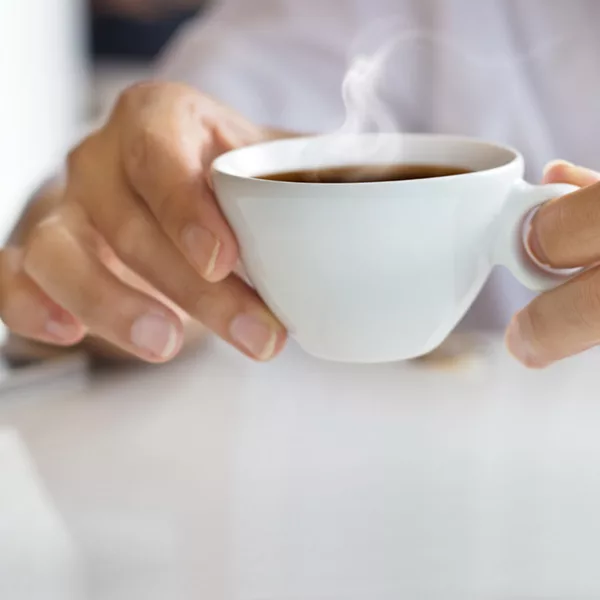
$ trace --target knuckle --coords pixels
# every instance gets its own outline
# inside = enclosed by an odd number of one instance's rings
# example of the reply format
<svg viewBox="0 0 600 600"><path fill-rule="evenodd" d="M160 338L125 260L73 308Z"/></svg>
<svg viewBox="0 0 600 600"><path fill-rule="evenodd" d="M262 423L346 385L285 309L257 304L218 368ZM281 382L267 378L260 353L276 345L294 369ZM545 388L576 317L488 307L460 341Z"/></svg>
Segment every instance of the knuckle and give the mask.
<svg viewBox="0 0 600 600"><path fill-rule="evenodd" d="M155 171L160 169L160 159L164 142L163 127L164 101L165 89L169 84L149 81L135 84L123 92L118 100L112 116L110 128L115 129L119 147L119 158L122 162L126 175L134 187L143 194L145 186L152 185L155 175Z"/></svg>
<svg viewBox="0 0 600 600"><path fill-rule="evenodd" d="M168 112L176 100L182 96L182 90L185 86L169 82L149 81L142 81L131 86L122 92L116 102L112 118L120 121L124 119L126 123L140 119L150 119L157 114Z"/></svg>
<svg viewBox="0 0 600 600"><path fill-rule="evenodd" d="M185 158L168 138L168 134L160 130L159 126L150 123L132 133L129 141L123 153L125 169L131 184L149 206L160 223L182 220L179 215L184 209L183 203L197 185L194 175L196 171L188 169L185 164Z"/></svg>
<svg viewBox="0 0 600 600"><path fill-rule="evenodd" d="M115 106L114 113L119 116L126 115L136 111L142 106L155 97L164 84L154 81L141 81L130 86L120 93Z"/></svg>
<svg viewBox="0 0 600 600"><path fill-rule="evenodd" d="M181 166L184 171L198 169L201 159L199 148L208 138L208 133L201 116L206 112L203 97L195 91L176 84L146 84L143 92L129 91L136 96L134 100L129 100L127 121L122 133L122 153L127 171L131 176L153 181L167 168Z"/></svg>
<svg viewBox="0 0 600 600"><path fill-rule="evenodd" d="M78 221L70 218L67 213L67 207L61 206L50 213L33 227L27 238L23 250L23 267L25 271L31 274L41 266L45 268L49 265L54 263L58 264L70 255L75 240L81 237L81 229Z"/></svg>
<svg viewBox="0 0 600 600"><path fill-rule="evenodd" d="M155 130L153 129L152 124L147 123L134 128L129 134L123 153L126 171L133 180L134 185L139 186L141 179L150 179L153 175L153 170L156 166L156 158L159 154L160 150L161 142Z"/></svg>
<svg viewBox="0 0 600 600"><path fill-rule="evenodd" d="M23 261L23 268L24 272L35 279L37 279L46 272L48 264L48 260L55 247L55 243L48 243L48 236L46 232L39 231L33 234L24 248Z"/></svg>
<svg viewBox="0 0 600 600"><path fill-rule="evenodd" d="M170 104L182 98L196 97L204 99L205 97L192 87L182 83L153 80L146 80L135 83L124 90L119 96L114 110L136 111L149 104L153 104L165 102Z"/></svg>
<svg viewBox="0 0 600 600"><path fill-rule="evenodd" d="M64 235L64 225L59 214L52 213L35 225L28 238L24 251L24 266L27 267L31 260L39 255L46 255L50 249L54 247L59 239Z"/></svg>
<svg viewBox="0 0 600 600"><path fill-rule="evenodd" d="M101 156L100 149L100 133L94 133L81 142L81 143L69 152L66 162L69 188L78 187L87 180L90 175L98 171Z"/></svg>
<svg viewBox="0 0 600 600"><path fill-rule="evenodd" d="M148 241L152 238L148 230L148 224L146 218L141 215L132 215L123 220L122 224L117 224L111 234L112 238L112 248L124 263L128 264L135 263L147 257Z"/></svg>

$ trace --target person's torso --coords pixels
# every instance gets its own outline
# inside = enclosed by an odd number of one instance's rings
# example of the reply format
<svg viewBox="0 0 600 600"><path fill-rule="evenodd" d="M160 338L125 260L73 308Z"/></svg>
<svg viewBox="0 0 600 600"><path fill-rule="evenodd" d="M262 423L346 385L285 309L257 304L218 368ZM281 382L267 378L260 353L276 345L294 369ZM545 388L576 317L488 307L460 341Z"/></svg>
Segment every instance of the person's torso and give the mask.
<svg viewBox="0 0 600 600"><path fill-rule="evenodd" d="M373 53L379 44L394 44L381 73L381 100L392 115L396 130L472 135L510 144L525 154L530 179L537 180L546 161L559 157L600 169L600 147L593 134L600 130L600 112L596 110L600 93L600 70L595 63L600 54L600 39L596 27L600 20L600 4L595 0L548 1L544 0L491 0L484 2L457 0L223 0L211 19L184 34L166 60L165 73L195 84L246 114L249 118L276 126L307 131L335 130L344 120L346 111L342 97L342 81L354 55L361 52ZM532 297L503 272L496 274L469 318L492 325L505 323L512 312Z"/></svg>

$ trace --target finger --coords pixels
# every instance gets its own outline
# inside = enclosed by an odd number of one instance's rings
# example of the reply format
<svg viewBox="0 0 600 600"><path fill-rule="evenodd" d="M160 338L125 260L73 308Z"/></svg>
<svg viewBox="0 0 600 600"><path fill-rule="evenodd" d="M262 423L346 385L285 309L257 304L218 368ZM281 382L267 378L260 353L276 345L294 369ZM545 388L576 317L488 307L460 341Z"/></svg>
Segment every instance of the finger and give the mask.
<svg viewBox="0 0 600 600"><path fill-rule="evenodd" d="M559 160L551 162L547 165L544 171L543 183L547 184L552 183L562 183L574 185L580 187L586 187L600 181L600 173L583 167L580 167L566 161Z"/></svg>
<svg viewBox="0 0 600 600"><path fill-rule="evenodd" d="M128 111L128 126L120 131L120 148L128 182L147 204L165 232L201 275L210 282L223 280L234 269L238 259L238 249L235 237L222 214L209 185L209 169L213 159L223 150L207 124L218 107L211 101L188 88L178 88L151 96L143 110Z"/></svg>
<svg viewBox="0 0 600 600"><path fill-rule="evenodd" d="M205 284L205 291L198 299L196 306L196 314L198 319L218 335L250 357L263 361L270 360L283 349L287 336L284 326L264 306L262 301L255 292L236 276L232 275L223 281L215 284Z"/></svg>
<svg viewBox="0 0 600 600"><path fill-rule="evenodd" d="M232 276L221 282L212 285L204 282L194 274L195 279L188 280L188 284L193 281L194 285L188 287L181 296L178 291L167 292L164 280L159 282L152 273L145 268L146 262L139 267L147 273L146 278L156 281L156 287L151 286L146 279L141 279L138 274L126 267L111 249L104 259L110 266L111 270L140 289L151 289L154 295L159 294L165 303L181 316L184 323L190 320L189 313L193 314L197 323L206 326L249 356L261 360L267 360L279 353L285 343L286 333L283 327L270 312L254 291L245 284L240 278ZM180 304L187 307L187 311L182 311L172 298L177 297ZM167 264L167 273L171 274L174 268ZM144 256L143 252L139 252L137 257ZM184 262L184 268L190 269ZM204 331L203 327L197 330Z"/></svg>
<svg viewBox="0 0 600 600"><path fill-rule="evenodd" d="M544 367L558 360L576 354L600 343L600 268L596 267L580 275L562 286L544 294L535 299L530 305L514 317L508 329L506 340L508 348L514 356L527 366L537 368Z"/></svg>
<svg viewBox="0 0 600 600"><path fill-rule="evenodd" d="M285 329L253 290L234 275L216 283L210 283L200 277L158 226L156 221L145 207L140 205L124 185L119 186L118 179L111 178L109 183L105 181L103 191L112 202L92 201L84 196L80 201L87 209L95 226L121 261L184 311L245 353L261 360L268 360L280 351L285 341ZM68 190L67 197L80 192Z"/></svg>
<svg viewBox="0 0 600 600"><path fill-rule="evenodd" d="M64 346L74 345L81 341L86 331L82 323L43 292L23 270L22 250L10 247L4 249L0 255L1 291L0 299L2 320L11 331L20 336L46 343Z"/></svg>
<svg viewBox="0 0 600 600"><path fill-rule="evenodd" d="M95 233L79 208L71 206L56 212L38 226L28 243L24 260L25 271L44 292L80 320L92 334L102 338L115 346L150 362L163 362L172 358L180 349L183 336L181 321L171 310L157 300L123 283L100 261L95 251Z"/></svg>
<svg viewBox="0 0 600 600"><path fill-rule="evenodd" d="M573 193L549 202L539 209L532 220L528 241L529 247L537 260L544 264L560 269L581 267L593 265L600 260L600 237L598 233L600 226L600 183L596 183Z"/></svg>

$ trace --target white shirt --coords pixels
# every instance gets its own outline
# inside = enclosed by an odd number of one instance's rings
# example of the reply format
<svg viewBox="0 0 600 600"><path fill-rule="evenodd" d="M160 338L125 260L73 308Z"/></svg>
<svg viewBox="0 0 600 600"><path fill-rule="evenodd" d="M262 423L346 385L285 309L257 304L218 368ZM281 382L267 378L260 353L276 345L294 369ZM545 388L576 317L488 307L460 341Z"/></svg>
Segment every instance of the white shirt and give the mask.
<svg viewBox="0 0 600 600"><path fill-rule="evenodd" d="M558 157L600 169L600 112L597 107L600 90L600 36L596 35L600 14L600 3L595 0L376 0L222 0L212 14L185 27L161 62L162 76L189 83L229 104L256 122L303 131L334 131L344 121L345 109L340 89L351 58L359 50L372 49L396 34L400 40L385 67L381 94L392 111L397 130L475 135L519 147L527 159L529 179L539 180L544 163ZM476 326L504 326L514 311L526 304L532 296L503 271L497 271L465 321Z"/></svg>

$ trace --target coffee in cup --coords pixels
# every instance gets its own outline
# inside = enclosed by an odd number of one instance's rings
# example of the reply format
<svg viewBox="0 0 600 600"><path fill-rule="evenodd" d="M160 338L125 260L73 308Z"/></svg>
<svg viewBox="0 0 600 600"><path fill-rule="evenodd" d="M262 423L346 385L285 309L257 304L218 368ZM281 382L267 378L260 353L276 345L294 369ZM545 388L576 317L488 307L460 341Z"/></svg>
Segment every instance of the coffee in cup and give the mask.
<svg viewBox="0 0 600 600"><path fill-rule="evenodd" d="M300 183L328 183L332 184L349 183L366 183L423 179L451 176L468 173L469 169L463 167L447 165L415 164L367 165L357 165L293 171L263 175L258 178L267 180Z"/></svg>

